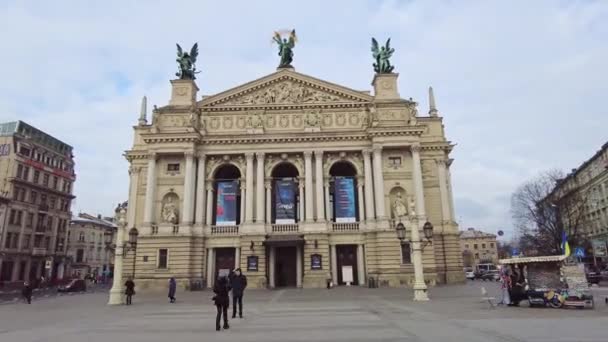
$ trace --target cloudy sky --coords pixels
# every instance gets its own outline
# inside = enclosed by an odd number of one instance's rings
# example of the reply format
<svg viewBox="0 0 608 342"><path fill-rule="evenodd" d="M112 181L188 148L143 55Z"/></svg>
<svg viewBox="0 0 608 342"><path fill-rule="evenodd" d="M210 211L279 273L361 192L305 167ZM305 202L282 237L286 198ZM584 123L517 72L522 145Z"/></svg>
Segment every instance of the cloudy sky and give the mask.
<svg viewBox="0 0 608 342"><path fill-rule="evenodd" d="M275 47L270 44L273 30L296 27L300 40L295 52L295 70L357 89L369 89L373 74L369 46L371 37L392 38L401 96L419 101L421 114L428 110L427 86L435 87L438 107L445 119L448 138L458 144L453 153L453 183L458 218L462 228L473 226L492 232L513 229L509 212L510 195L518 184L542 170L560 168L565 170L578 166L606 142L608 121L604 101L608 93L608 1L315 1L130 1L126 0L82 1L1 1L0 6L0 40L4 46L0 55L0 122L21 119L74 146L78 173L73 211L110 214L116 203L127 199L128 179L126 162L121 155L130 145L142 95L148 95L149 105L166 103L170 94L169 80L175 76L175 42L188 47L199 41L200 48L198 84L203 94L212 94L273 72L278 62Z"/></svg>

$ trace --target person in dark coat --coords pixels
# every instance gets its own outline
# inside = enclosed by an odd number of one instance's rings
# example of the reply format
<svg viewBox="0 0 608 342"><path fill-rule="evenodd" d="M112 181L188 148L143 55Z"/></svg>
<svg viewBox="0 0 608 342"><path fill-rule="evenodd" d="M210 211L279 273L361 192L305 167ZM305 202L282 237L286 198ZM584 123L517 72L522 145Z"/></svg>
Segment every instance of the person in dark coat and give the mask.
<svg viewBox="0 0 608 342"><path fill-rule="evenodd" d="M216 331L220 331L220 322L223 314L224 325L223 326L224 329L229 329L228 320L227 314L230 300L229 297L229 293L231 289L228 280L228 278L224 276L220 276L217 281L215 285L213 290L215 294L213 298L217 310L216 323Z"/></svg>
<svg viewBox="0 0 608 342"><path fill-rule="evenodd" d="M131 305L132 303L132 297L135 293L134 287L135 289L135 284L130 277L128 279L125 283L126 306L127 305Z"/></svg>
<svg viewBox="0 0 608 342"><path fill-rule="evenodd" d="M170 303L175 303L176 284L176 281L174 277L171 277L169 281L169 289L168 298L170 299Z"/></svg>
<svg viewBox="0 0 608 342"><path fill-rule="evenodd" d="M236 318L237 307L237 303L239 308L239 317L243 319L243 307L242 300L244 291L247 286L247 279L245 275L243 275L241 269L237 268L234 272L232 277L231 282L233 301L233 313L232 318Z"/></svg>
<svg viewBox="0 0 608 342"><path fill-rule="evenodd" d="M511 275L510 274L511 280L511 292L509 293L511 301L510 306L519 306L520 301L526 298L525 291L525 280L522 269L513 267Z"/></svg>
<svg viewBox="0 0 608 342"><path fill-rule="evenodd" d="M27 302L29 304L31 304L32 290L32 288L30 284L26 281L24 284L22 291L22 294L24 298Z"/></svg>

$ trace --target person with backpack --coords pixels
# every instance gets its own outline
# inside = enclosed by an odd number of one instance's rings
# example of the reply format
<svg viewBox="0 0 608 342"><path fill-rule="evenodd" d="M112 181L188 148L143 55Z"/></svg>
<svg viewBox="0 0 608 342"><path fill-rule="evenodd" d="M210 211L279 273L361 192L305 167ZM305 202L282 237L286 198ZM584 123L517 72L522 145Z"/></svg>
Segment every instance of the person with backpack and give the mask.
<svg viewBox="0 0 608 342"><path fill-rule="evenodd" d="M224 320L223 329L229 329L228 320L228 316L227 316L230 299L229 298L229 293L231 289L229 284L228 277L224 276L220 276L214 286L213 291L216 294L213 298L217 311L216 322L216 331L220 331L220 322L223 314L223 322Z"/></svg>

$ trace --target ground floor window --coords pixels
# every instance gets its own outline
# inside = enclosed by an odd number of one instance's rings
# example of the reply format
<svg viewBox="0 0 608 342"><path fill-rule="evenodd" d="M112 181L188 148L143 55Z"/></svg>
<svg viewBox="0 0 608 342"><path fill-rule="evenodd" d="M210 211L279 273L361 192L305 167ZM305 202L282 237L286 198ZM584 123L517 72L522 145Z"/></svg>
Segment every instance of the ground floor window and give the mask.
<svg viewBox="0 0 608 342"><path fill-rule="evenodd" d="M401 245L401 255L402 259L401 263L404 264L411 264L411 246L409 242L403 242Z"/></svg>
<svg viewBox="0 0 608 342"><path fill-rule="evenodd" d="M166 249L159 249L158 254L158 261L157 268L162 269L166 269L168 265L168 250Z"/></svg>

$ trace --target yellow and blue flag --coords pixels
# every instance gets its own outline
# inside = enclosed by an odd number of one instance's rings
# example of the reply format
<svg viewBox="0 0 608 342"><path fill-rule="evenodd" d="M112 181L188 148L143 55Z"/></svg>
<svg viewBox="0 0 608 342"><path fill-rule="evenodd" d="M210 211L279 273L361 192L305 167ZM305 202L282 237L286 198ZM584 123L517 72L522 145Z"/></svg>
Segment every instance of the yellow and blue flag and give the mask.
<svg viewBox="0 0 608 342"><path fill-rule="evenodd" d="M564 230L562 233L562 250L564 254L566 257L570 256L571 253L569 243L568 243L566 231Z"/></svg>

